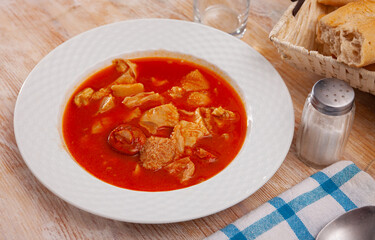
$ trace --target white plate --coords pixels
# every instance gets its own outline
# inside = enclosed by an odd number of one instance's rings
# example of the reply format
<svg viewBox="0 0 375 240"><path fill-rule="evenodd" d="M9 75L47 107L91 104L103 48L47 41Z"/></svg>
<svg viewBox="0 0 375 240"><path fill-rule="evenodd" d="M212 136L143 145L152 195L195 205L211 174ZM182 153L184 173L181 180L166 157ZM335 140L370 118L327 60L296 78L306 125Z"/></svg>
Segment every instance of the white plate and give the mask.
<svg viewBox="0 0 375 240"><path fill-rule="evenodd" d="M81 34L63 43L47 55L31 72L23 85L16 104L14 120L15 135L21 153L26 163L34 175L50 190L61 198L79 208L98 215L118 220L140 223L163 223L183 221L206 216L227 208L247 198L271 178L283 161L290 147L294 128L294 117L292 103L288 90L278 73L266 59L242 41L218 30L196 23L162 19L145 19L120 22L96 28ZM159 50L159 49L191 55L209 62L224 71L239 87L252 123L244 144L236 159L225 169L214 177L200 184L183 189L164 192L145 192L128 190L116 187L97 179L80 167L71 157L65 148L61 136L61 112L66 100L66 95L88 69L114 56L142 51Z"/></svg>

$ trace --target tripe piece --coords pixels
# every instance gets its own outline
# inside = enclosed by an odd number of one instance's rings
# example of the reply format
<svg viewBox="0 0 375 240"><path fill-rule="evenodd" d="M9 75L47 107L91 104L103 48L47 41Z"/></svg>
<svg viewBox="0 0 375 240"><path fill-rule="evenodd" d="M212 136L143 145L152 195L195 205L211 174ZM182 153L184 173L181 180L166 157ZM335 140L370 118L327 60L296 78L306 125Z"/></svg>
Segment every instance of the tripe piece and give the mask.
<svg viewBox="0 0 375 240"><path fill-rule="evenodd" d="M182 88L185 89L187 91L197 91L206 90L210 88L209 83L206 79L198 69L192 71L182 78L184 79L181 80Z"/></svg>
<svg viewBox="0 0 375 240"><path fill-rule="evenodd" d="M165 126L169 127L173 127L178 124L179 120L179 114L177 109L173 104L169 103L169 104L162 105L148 110L144 113L140 119L140 120L139 124L143 127L147 129L150 133L155 134L156 134L159 127Z"/></svg>
<svg viewBox="0 0 375 240"><path fill-rule="evenodd" d="M187 99L188 106L189 105L193 107L201 107L209 105L211 102L211 100L207 92L191 92Z"/></svg>
<svg viewBox="0 0 375 240"><path fill-rule="evenodd" d="M177 86L172 87L169 91L168 89L168 93L172 98L176 99L177 98L182 98L185 92L186 91L182 88Z"/></svg>
<svg viewBox="0 0 375 240"><path fill-rule="evenodd" d="M177 144L177 150L181 155L184 151L186 146L187 147L193 147L199 138L206 136L210 134L206 127L205 127L200 124L194 122L190 122L183 120L181 120L174 128L173 132L172 133L172 139L175 139Z"/></svg>
<svg viewBox="0 0 375 240"><path fill-rule="evenodd" d="M79 107L88 105L90 101L93 94L94 94L94 90L91 88L85 88L85 89L79 92L74 98L74 103Z"/></svg>
<svg viewBox="0 0 375 240"><path fill-rule="evenodd" d="M147 139L140 152L140 159L142 163L142 166L146 168L146 169L157 170L165 166L173 160L175 156L176 149L176 145L175 141L169 138L164 138L151 136Z"/></svg>
<svg viewBox="0 0 375 240"><path fill-rule="evenodd" d="M110 95L103 98L100 105L98 112L99 113L103 113L110 110L114 107L115 107L114 97L110 94Z"/></svg>
<svg viewBox="0 0 375 240"><path fill-rule="evenodd" d="M153 92L145 92L139 93L135 95L126 97L125 98L122 102L126 107L131 108L135 107L139 107L143 105L148 103L161 104L164 102L164 98L160 95L159 94L152 91Z"/></svg>
<svg viewBox="0 0 375 240"><path fill-rule="evenodd" d="M168 171L168 173L177 178L181 183L185 182L191 178L195 171L195 166L193 162L191 161L189 157L184 157L186 158L179 159L167 165L164 169Z"/></svg>
<svg viewBox="0 0 375 240"><path fill-rule="evenodd" d="M125 59L114 59L112 62L112 63L116 68L117 71L122 73L129 72L129 73L135 80L138 76L138 69L137 65L129 60Z"/></svg>
<svg viewBox="0 0 375 240"><path fill-rule="evenodd" d="M142 83L136 83L132 84L125 84L115 85L111 86L111 88L112 92L115 97L125 97L137 94L138 93L140 93L144 91L144 87Z"/></svg>

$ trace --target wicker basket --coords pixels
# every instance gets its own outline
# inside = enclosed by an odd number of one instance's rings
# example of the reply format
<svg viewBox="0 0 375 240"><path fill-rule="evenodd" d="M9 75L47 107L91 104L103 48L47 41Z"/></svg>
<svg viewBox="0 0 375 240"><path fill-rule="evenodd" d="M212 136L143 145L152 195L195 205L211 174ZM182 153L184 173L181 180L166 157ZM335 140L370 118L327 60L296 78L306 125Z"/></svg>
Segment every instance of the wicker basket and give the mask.
<svg viewBox="0 0 375 240"><path fill-rule="evenodd" d="M282 59L299 69L310 71L322 76L338 78L347 82L353 87L365 92L368 92L375 95L375 71L370 71L364 68L355 68L339 62L335 59L329 56L325 56L316 51L309 50L304 47L295 45L287 41L278 38L278 36L281 31L285 31L286 25L290 23L291 18L295 18L292 15L292 11L296 3L292 3L290 7L285 12L279 21L274 27L269 36L274 45L277 47ZM308 17L303 18L308 20Z"/></svg>

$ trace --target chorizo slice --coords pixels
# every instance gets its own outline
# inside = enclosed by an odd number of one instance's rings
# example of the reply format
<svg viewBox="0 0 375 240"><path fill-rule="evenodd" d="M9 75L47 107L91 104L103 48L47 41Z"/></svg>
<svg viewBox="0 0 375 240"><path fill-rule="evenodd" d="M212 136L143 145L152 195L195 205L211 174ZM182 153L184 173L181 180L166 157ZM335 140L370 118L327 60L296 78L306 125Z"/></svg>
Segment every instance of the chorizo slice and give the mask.
<svg viewBox="0 0 375 240"><path fill-rule="evenodd" d="M134 126L127 124L121 124L111 131L108 138L108 142L111 147L120 152L128 155L132 155L137 154L145 143L146 141L146 137L142 130Z"/></svg>

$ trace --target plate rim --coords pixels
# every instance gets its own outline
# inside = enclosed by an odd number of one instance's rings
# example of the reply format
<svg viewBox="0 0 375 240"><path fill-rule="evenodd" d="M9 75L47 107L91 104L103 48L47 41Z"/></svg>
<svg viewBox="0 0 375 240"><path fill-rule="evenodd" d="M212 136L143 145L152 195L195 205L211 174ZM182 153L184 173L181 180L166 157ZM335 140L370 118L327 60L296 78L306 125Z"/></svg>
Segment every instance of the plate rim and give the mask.
<svg viewBox="0 0 375 240"><path fill-rule="evenodd" d="M133 22L138 22L143 21L147 22L151 21L166 22L170 22L195 25L208 29L212 29L209 31L215 31L219 34L225 35L225 33L207 26L196 23L181 20L163 19L137 19L133 20L128 20L109 24L97 27L81 33L64 42L51 51L44 57L42 58L29 74L22 86L16 101L13 122L14 120L14 129L17 145L24 161L33 174L48 190L52 192L60 198L78 208L102 217L117 220L136 223L168 223L185 221L203 217L219 212L240 202L247 198L254 193L266 183L276 172L282 164L288 152L293 139L294 129L294 112L293 105L290 94L285 84L276 69L270 64L280 79L286 91L289 104L291 110L291 117L293 120L291 126L292 130L286 140L288 143L288 147L283 154L283 159L275 165L272 172L267 177L260 181L256 190L248 195L245 193L241 199L234 199L226 204L222 205L222 207L212 211L201 214L192 218L186 218L182 217L179 219L172 219L168 221L163 220L159 222L157 221L141 221L125 219L122 217L116 218L116 216L109 216L100 212L96 212L77 203L68 199L39 178L38 174L34 170L29 164L28 160L25 159L29 158L24 154L23 149L20 143L20 138L17 125L18 123L20 104L20 97L23 93L24 87L27 83L35 70L45 61L59 48L63 48L69 42L73 41L86 34L93 31L99 31L118 24L130 24ZM253 48L244 42L236 38L229 36L242 45L246 45L247 48L251 48L253 52L257 52ZM257 53L258 54L268 62L264 57Z"/></svg>

